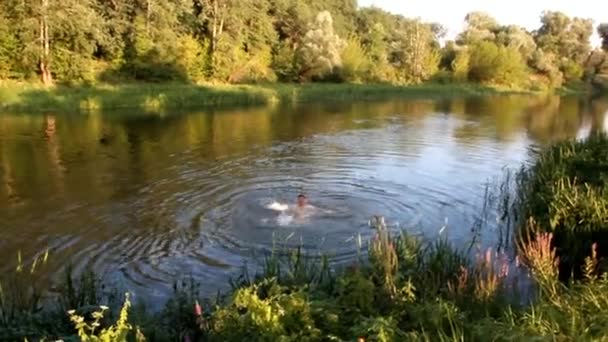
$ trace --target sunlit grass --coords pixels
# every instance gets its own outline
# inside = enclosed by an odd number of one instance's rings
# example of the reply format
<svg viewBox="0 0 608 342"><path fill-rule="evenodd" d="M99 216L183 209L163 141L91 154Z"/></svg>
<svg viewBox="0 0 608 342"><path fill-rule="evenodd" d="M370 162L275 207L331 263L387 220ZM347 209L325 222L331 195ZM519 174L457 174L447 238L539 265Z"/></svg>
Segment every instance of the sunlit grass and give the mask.
<svg viewBox="0 0 608 342"><path fill-rule="evenodd" d="M410 86L337 84L312 84L296 85L290 84L246 85L198 85L176 84L144 84L100 85L85 87L70 87L58 86L47 88L36 85L11 83L0 85L0 111L58 111L79 112L93 110L109 110L129 108L155 113L170 110L193 108L213 107L320 101L372 100L400 96L433 98L460 95L478 95L499 93L504 91L478 85L461 84L455 85L430 84Z"/></svg>

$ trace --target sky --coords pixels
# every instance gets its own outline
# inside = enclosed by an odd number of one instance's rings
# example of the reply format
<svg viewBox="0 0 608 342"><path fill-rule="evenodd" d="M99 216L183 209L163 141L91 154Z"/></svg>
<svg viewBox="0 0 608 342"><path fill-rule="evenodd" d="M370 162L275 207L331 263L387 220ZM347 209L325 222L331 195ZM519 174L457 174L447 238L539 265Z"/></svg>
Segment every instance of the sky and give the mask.
<svg viewBox="0 0 608 342"><path fill-rule="evenodd" d="M608 22L608 11L600 4L606 0L442 0L359 0L360 7L373 5L394 13L403 15L407 17L418 17L425 21L438 22L448 29L448 39L453 39L463 28L465 15L472 11L485 11L495 18L502 24L515 24L531 30L540 27L540 16L543 10L554 10L561 11L572 17L576 16L586 18L592 18L595 22L595 28L601 22ZM599 46L601 41L595 31L592 40L593 46Z"/></svg>

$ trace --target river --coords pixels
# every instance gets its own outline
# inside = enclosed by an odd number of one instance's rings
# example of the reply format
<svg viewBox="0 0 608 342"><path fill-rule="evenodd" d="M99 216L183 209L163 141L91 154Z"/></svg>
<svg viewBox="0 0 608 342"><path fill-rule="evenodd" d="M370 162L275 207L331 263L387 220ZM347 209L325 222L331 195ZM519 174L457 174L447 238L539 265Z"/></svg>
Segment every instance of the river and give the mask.
<svg viewBox="0 0 608 342"><path fill-rule="evenodd" d="M188 275L200 281L206 295L226 288L229 279L238 275L245 264L256 264L271 248L302 246L311 253L327 253L336 262L348 262L357 255L357 236L366 239L372 234L367 222L372 215L383 215L389 227L435 238L441 233L459 245L473 239L471 229L480 214L486 184L500 178L506 168L518 166L530 159L536 147L564 137L579 137L608 127L608 99L589 99L570 97L495 96L436 100L394 99L389 101L358 103L325 103L229 109L153 115L129 112L74 114L34 113L0 114L0 244L1 272L9 272L19 252L26 259L50 249L50 262L46 270L48 277L57 279L68 264L78 273L91 267L108 282L116 283L155 303L167 297L174 280ZM297 221L281 221L277 212L266 208L271 201L293 204L300 192L306 193L312 203L324 212ZM489 226L480 241L491 246L497 234Z"/></svg>

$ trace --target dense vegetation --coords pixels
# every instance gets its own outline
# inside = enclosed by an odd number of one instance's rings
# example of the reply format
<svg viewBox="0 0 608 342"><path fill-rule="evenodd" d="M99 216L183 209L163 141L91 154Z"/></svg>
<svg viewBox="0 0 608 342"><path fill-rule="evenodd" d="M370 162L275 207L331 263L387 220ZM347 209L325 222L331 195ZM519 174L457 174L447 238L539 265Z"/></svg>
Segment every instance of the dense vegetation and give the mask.
<svg viewBox="0 0 608 342"><path fill-rule="evenodd" d="M45 336L96 341L148 340L153 341L398 341L577 340L588 341L608 339L608 277L602 273L603 260L606 190L604 183L608 170L605 165L608 137L594 136L585 141L559 143L543 151L535 163L518 173L517 197L503 186L498 208L504 213L503 220L516 229L516 257L494 250L458 250L444 240L426 241L406 234L388 231L381 221L376 221L377 234L368 242L358 242L360 256L349 268L331 269L328 258L305 256L299 249L282 256L274 254L267 258L258 276L250 277L247 273L233 282L233 292L209 302L198 297L198 285L192 280L175 285L175 295L159 313L149 313L140 305L131 306L128 296L121 312L118 292L104 290L94 276L87 274L77 279L68 272L64 282L49 296L48 285L36 280L37 269L45 266L48 255L42 255L27 266L19 259L14 273L3 277L0 299L0 339L7 340ZM576 269L576 277L560 281L560 272ZM97 307L98 303L107 303L111 307Z"/></svg>
<svg viewBox="0 0 608 342"><path fill-rule="evenodd" d="M604 135L590 137L587 141L567 141L556 144L542 152L533 167L520 173L520 190L522 209L525 218L533 218L528 222L523 222L521 228L539 230L554 234L554 245L560 258L561 272L564 279L571 276L580 277L581 266L593 247L600 257L606 256L608 239L608 148L608 140Z"/></svg>
<svg viewBox="0 0 608 342"><path fill-rule="evenodd" d="M599 75L608 74L608 24L601 24L597 29L603 39L603 49L592 50L589 41L594 29L592 20L570 17L558 12L542 13L540 27L531 33L518 26L500 24L484 13L474 12L466 16L466 28L455 41L449 41L442 48L440 41L446 33L440 24L424 22L389 13L377 8L358 8L356 0L145 0L45 0L37 1L5 0L0 3L0 79L29 80L39 78L46 84L145 81L170 81L191 82L212 81L233 83L331 81L409 84L432 80L444 82L479 82L495 85L540 89L560 86L566 82L585 81L599 84L606 80Z"/></svg>

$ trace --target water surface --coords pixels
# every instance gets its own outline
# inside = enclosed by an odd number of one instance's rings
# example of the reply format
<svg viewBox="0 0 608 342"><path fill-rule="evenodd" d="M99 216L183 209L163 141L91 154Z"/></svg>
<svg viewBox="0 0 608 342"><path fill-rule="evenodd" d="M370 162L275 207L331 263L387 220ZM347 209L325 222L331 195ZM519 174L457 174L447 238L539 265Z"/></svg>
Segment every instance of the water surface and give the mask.
<svg viewBox="0 0 608 342"><path fill-rule="evenodd" d="M472 239L471 227L480 214L485 183L501 175L505 167L515 167L530 158L532 149L555 139L583 136L594 130L604 130L607 124L608 99L544 97L504 96L445 100L401 100L367 103L310 104L153 115L140 113L38 114L0 114L0 259L15 260L18 251L29 257L50 247L52 259L48 273L55 278L69 263L79 272L90 267L146 298L163 299L170 290L173 279L191 275L202 282L202 290L209 294L226 287L228 278L238 275L244 263L254 263L274 246L302 246L311 251L329 253L336 262L347 262L357 256L356 236L369 237L368 219L373 215L384 215L389 226L434 238L441 232L460 245ZM277 221L277 213L264 208L270 202L294 203L299 191L308 194L312 204L332 212L289 223ZM497 234L489 229L481 240L490 245ZM11 262L4 262L2 272L8 272Z"/></svg>

